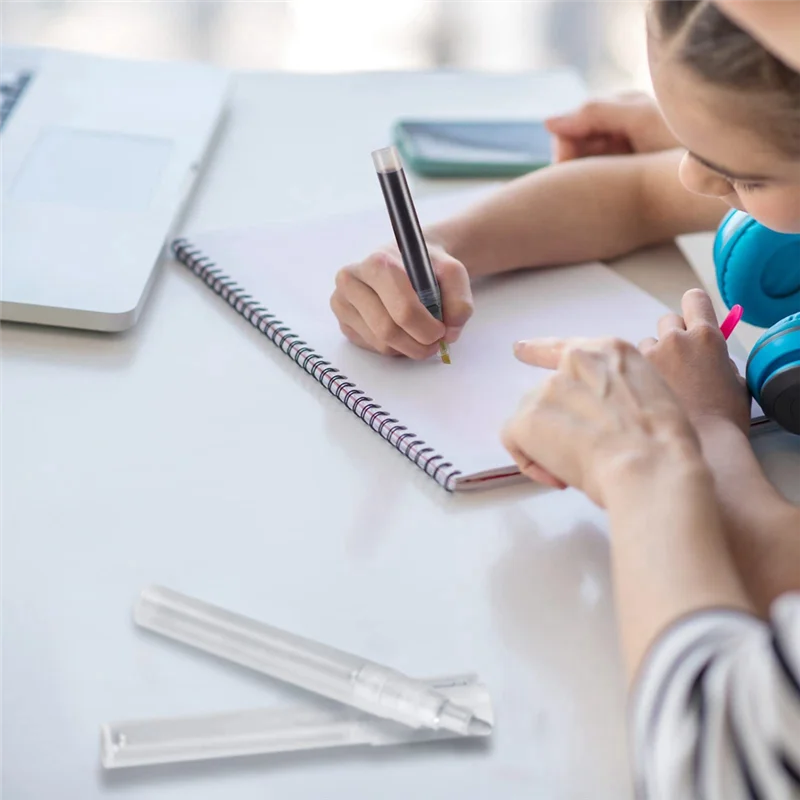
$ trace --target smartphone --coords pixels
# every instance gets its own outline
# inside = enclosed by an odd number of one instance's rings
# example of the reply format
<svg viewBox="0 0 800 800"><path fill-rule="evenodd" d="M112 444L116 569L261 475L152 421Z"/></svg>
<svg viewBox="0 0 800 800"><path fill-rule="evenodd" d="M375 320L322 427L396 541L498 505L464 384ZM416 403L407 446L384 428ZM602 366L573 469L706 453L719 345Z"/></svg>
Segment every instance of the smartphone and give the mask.
<svg viewBox="0 0 800 800"><path fill-rule="evenodd" d="M434 177L514 177L548 165L551 161L550 135L540 120L501 121L466 121L401 120L394 126L393 138L407 166L419 175Z"/></svg>

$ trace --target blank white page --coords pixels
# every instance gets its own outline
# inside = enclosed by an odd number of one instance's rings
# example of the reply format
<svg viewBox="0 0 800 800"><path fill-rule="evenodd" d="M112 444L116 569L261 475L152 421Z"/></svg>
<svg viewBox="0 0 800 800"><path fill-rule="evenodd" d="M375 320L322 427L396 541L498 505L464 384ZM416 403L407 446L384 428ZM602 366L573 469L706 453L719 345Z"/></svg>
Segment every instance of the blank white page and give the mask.
<svg viewBox="0 0 800 800"><path fill-rule="evenodd" d="M523 271L476 283L474 287L475 311L460 340L451 347L452 366L445 365L437 358L419 362L367 353L346 341L329 306L336 270L361 258L393 236L385 210L379 208L371 212L285 228L212 233L193 238L191 243L242 287L405 426L463 473L460 480L491 471L506 471L514 465L499 441L500 431L524 394L541 383L548 373L517 362L511 349L516 340L546 336L619 336L634 343L655 333L657 318L667 310L661 303L600 264ZM472 192L419 202L418 212L423 225L459 210L477 196Z"/></svg>

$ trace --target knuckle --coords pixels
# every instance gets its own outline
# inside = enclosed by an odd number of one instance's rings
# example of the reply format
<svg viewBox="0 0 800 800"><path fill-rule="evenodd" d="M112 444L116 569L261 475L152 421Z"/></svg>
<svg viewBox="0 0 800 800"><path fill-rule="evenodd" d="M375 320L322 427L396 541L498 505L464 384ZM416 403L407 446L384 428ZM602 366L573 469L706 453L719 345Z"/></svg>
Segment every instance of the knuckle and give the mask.
<svg viewBox="0 0 800 800"><path fill-rule="evenodd" d="M344 313L349 304L344 299L339 291L335 290L330 297L329 304L331 309L338 318L344 317Z"/></svg>
<svg viewBox="0 0 800 800"><path fill-rule="evenodd" d="M339 328L342 334L352 343L362 348L367 346L366 344L353 328L346 324L339 322Z"/></svg>
<svg viewBox="0 0 800 800"><path fill-rule="evenodd" d="M397 341L398 328L388 315L383 315L378 321L374 323L373 331L381 342Z"/></svg>
<svg viewBox="0 0 800 800"><path fill-rule="evenodd" d="M455 312L458 317L466 321L474 314L474 303L471 299L465 298L458 301L455 305Z"/></svg>
<svg viewBox="0 0 800 800"><path fill-rule="evenodd" d="M451 256L444 254L436 258L434 267L435 271L440 278L445 279L460 275L465 271L463 264L459 261Z"/></svg>
<svg viewBox="0 0 800 800"><path fill-rule="evenodd" d="M682 344L686 332L680 329L672 328L665 332L661 338L661 342L664 348L675 348Z"/></svg>
<svg viewBox="0 0 800 800"><path fill-rule="evenodd" d="M568 344L563 351L559 366L568 366L577 365L581 363L584 353L580 345L574 344ZM553 380L553 376L551 376L543 383L543 388L546 388Z"/></svg>
<svg viewBox="0 0 800 800"><path fill-rule="evenodd" d="M408 330L414 326L414 324L417 320L417 314L414 308L409 303L405 303L397 309L395 313L395 322L402 330Z"/></svg>
<svg viewBox="0 0 800 800"><path fill-rule="evenodd" d="M638 352L635 347L628 342L620 338L614 337L602 339L597 350L590 350L586 348L579 348L578 359L575 363L586 363L599 355L603 360L607 361L613 358L620 358L628 355L633 351Z"/></svg>
<svg viewBox="0 0 800 800"><path fill-rule="evenodd" d="M350 265L341 269L336 273L335 280L336 289L341 292L346 293L351 285L355 278L353 274L354 266Z"/></svg>
<svg viewBox="0 0 800 800"><path fill-rule="evenodd" d="M372 282L384 273L387 269L391 269L393 265L393 260L388 253L380 250L369 255L359 266L359 270L365 280Z"/></svg>
<svg viewBox="0 0 800 800"><path fill-rule="evenodd" d="M540 388L529 393L528 398L529 408L534 411L541 407L542 405L551 403L559 397L563 390L562 381L558 373L554 373L547 378L542 384Z"/></svg>
<svg viewBox="0 0 800 800"><path fill-rule="evenodd" d="M690 333L691 338L699 342L704 345L722 340L721 332L717 326L707 321L701 321L692 326Z"/></svg>
<svg viewBox="0 0 800 800"><path fill-rule="evenodd" d="M628 341L620 338L612 338L612 346L617 353L628 353L635 352L636 350L634 345Z"/></svg>
<svg viewBox="0 0 800 800"><path fill-rule="evenodd" d="M360 270L364 280L368 283L372 284L379 278L381 273L384 269L384 260L376 254L367 258L362 264Z"/></svg>

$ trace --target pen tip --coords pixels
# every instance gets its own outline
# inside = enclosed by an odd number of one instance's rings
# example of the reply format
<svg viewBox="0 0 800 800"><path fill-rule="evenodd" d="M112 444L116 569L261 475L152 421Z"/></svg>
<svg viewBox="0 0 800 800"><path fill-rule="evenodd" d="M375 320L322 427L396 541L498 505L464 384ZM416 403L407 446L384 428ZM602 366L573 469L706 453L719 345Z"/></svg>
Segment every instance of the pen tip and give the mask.
<svg viewBox="0 0 800 800"><path fill-rule="evenodd" d="M440 352L441 360L444 364L448 364L448 365L452 363L450 358L449 351L447 344L443 340L440 343Z"/></svg>

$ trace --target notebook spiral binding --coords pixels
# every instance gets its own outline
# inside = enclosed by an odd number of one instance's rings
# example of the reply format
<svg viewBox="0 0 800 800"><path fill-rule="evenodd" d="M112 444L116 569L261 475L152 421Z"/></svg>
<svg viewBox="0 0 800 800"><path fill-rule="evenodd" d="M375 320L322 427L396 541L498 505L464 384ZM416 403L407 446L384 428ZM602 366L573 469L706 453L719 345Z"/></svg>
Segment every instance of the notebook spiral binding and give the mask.
<svg viewBox="0 0 800 800"><path fill-rule="evenodd" d="M462 473L403 425L318 353L286 324L263 306L242 287L220 269L187 239L182 238L172 242L172 251L176 259L188 268L241 315L356 415L406 457L448 491L454 491L456 477Z"/></svg>

